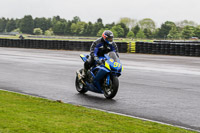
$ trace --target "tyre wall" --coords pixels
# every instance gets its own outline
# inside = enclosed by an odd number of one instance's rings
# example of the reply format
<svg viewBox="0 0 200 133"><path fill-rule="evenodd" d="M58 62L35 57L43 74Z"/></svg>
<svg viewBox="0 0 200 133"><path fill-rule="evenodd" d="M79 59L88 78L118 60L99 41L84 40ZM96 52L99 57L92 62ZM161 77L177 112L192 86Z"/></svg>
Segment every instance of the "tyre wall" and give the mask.
<svg viewBox="0 0 200 133"><path fill-rule="evenodd" d="M0 39L0 47L9 47L22 48L26 48L43 49L49 49L64 50L85 51L89 51L90 49L90 47L93 42L91 41L72 41L54 40L36 40L26 39L22 40L16 39ZM126 42L116 42L117 45L120 53L126 53L128 48L127 48L128 46Z"/></svg>
<svg viewBox="0 0 200 133"><path fill-rule="evenodd" d="M135 52L137 53L152 54L172 55L189 56L196 56L200 57L200 42L196 41L163 41L155 41L153 42L136 42L136 48Z"/></svg>

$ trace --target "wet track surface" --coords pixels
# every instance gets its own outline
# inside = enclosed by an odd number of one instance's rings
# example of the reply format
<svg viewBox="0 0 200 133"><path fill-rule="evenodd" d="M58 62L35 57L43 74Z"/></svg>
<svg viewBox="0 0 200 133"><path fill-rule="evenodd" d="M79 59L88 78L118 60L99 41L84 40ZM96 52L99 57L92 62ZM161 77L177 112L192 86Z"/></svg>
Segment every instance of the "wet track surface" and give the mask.
<svg viewBox="0 0 200 133"><path fill-rule="evenodd" d="M103 95L90 92L82 95L77 92L75 88L75 74L76 70L82 67L83 63L79 56L80 53L88 53L86 52L62 51L49 50L29 49L5 48L0 48L0 89L2 89L29 94L55 100L61 100L68 103L76 104L105 110L129 115L158 121L190 128L200 130L200 58L196 57L167 56L159 55L126 54L120 54L121 61L124 66L124 71L119 79L120 83L119 90L116 96L113 100L106 100Z"/></svg>

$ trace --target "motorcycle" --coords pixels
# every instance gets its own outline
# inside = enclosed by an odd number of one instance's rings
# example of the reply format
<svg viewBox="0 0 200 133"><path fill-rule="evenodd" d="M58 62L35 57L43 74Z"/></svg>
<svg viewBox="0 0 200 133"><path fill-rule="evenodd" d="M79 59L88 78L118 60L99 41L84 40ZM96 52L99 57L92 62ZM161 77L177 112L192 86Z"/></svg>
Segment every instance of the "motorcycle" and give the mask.
<svg viewBox="0 0 200 133"><path fill-rule="evenodd" d="M122 71L123 71L123 67L121 63L120 64L120 60L118 57L115 52L110 52L106 54L105 53L103 57L99 57L99 60L101 61L95 61L95 65L88 70L85 77L83 79L82 76L84 70L83 69L77 70L76 75L76 79L75 83L76 89L79 93L86 93L87 91L91 91L97 93L104 94L104 96L108 99L112 99L116 95L118 91L119 83L118 77L120 76ZM89 56L89 55L84 54L80 54L81 59L82 59L85 63ZM100 64L97 62L101 62Z"/></svg>

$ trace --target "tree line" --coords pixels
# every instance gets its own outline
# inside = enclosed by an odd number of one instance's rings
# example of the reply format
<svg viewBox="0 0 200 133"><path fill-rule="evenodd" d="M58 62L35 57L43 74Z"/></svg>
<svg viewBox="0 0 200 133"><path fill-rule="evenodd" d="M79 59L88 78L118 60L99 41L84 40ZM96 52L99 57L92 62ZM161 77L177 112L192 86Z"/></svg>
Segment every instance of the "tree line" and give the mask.
<svg viewBox="0 0 200 133"><path fill-rule="evenodd" d="M49 36L54 35L77 36L89 36L93 37L100 36L104 30L111 30L114 34L115 37L124 38L157 39L188 39L192 37L196 37L200 38L200 25L192 21L185 20L178 22L167 21L161 24L160 28L157 28L155 23L152 19L148 18L143 19L139 21L129 18L125 17L120 19L116 24L115 22L108 24L103 24L103 21L100 17L95 23L89 22L87 23L83 21L76 15L72 20L67 20L58 16L54 16L51 18L44 18L46 17L38 18L39 17L34 18L30 15L25 15L22 19L7 18L3 18L5 17L0 18L0 32L16 32L30 34L41 35L45 35Z"/></svg>

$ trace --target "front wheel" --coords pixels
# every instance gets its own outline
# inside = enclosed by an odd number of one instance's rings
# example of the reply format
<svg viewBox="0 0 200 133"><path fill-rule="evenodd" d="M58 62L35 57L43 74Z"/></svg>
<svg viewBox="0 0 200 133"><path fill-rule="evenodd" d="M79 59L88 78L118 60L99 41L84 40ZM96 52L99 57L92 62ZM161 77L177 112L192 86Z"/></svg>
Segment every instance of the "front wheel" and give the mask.
<svg viewBox="0 0 200 133"><path fill-rule="evenodd" d="M106 79L104 82L104 95L107 99L111 99L117 94L119 85L119 81L117 77L115 76L111 76L110 80L110 84L108 87L106 84Z"/></svg>

